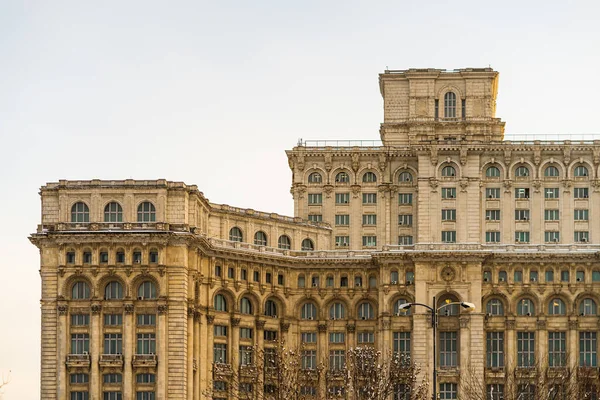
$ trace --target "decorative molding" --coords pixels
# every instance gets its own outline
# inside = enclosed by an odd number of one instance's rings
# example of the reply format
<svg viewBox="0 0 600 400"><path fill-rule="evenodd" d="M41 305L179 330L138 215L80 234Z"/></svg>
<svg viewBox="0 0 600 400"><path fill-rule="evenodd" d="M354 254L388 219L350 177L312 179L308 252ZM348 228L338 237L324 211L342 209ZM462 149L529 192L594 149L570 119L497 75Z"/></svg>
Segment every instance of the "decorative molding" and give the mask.
<svg viewBox="0 0 600 400"><path fill-rule="evenodd" d="M68 313L68 305L64 304L59 304L57 307L57 311L59 316L67 315Z"/></svg>
<svg viewBox="0 0 600 400"><path fill-rule="evenodd" d="M102 305L100 304L92 304L90 309L91 309L92 314L96 315L100 314L102 309Z"/></svg>
<svg viewBox="0 0 600 400"><path fill-rule="evenodd" d="M133 314L134 312L134 304L132 303L126 303L125 302L124 307L125 314Z"/></svg>
<svg viewBox="0 0 600 400"><path fill-rule="evenodd" d="M236 327L239 326L240 322L241 322L241 318L237 317L232 317L230 321L231 321L231 325L232 327Z"/></svg>
<svg viewBox="0 0 600 400"><path fill-rule="evenodd" d="M281 321L280 324L281 331L285 333L288 332L289 328L290 328L290 324L289 322Z"/></svg>
<svg viewBox="0 0 600 400"><path fill-rule="evenodd" d="M266 321L264 320L256 320L256 326L257 330L263 330L266 323Z"/></svg>
<svg viewBox="0 0 600 400"><path fill-rule="evenodd" d="M470 317L466 316L464 316L459 318L460 327L463 328L468 328L470 323Z"/></svg>
<svg viewBox="0 0 600 400"><path fill-rule="evenodd" d="M207 324L210 325L212 325L214 322L215 316L213 315L206 315Z"/></svg>
<svg viewBox="0 0 600 400"><path fill-rule="evenodd" d="M168 305L164 304L160 304L162 305L158 305L157 310L158 314L161 315L166 314L168 311Z"/></svg>
<svg viewBox="0 0 600 400"><path fill-rule="evenodd" d="M327 332L327 324L320 323L319 325L318 323L318 331L321 332Z"/></svg>
<svg viewBox="0 0 600 400"><path fill-rule="evenodd" d="M346 324L346 329L348 333L354 333L356 329L356 325L354 324Z"/></svg>

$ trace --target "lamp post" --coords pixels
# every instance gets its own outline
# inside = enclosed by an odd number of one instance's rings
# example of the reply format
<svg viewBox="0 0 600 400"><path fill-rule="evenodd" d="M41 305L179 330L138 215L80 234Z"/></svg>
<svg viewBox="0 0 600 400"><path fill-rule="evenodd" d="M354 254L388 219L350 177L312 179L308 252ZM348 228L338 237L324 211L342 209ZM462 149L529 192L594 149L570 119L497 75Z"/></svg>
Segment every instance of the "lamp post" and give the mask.
<svg viewBox="0 0 600 400"><path fill-rule="evenodd" d="M440 310L448 306L455 305L459 305L467 311L473 311L475 307L474 303L464 302L452 302L444 304L436 309L436 297L433 295L433 307L422 303L406 303L399 305L399 311L407 312L412 306L422 306L428 309L431 313L431 322L433 337L433 388L432 399L437 400L437 353L436 346L437 338L436 340L437 320L438 314Z"/></svg>

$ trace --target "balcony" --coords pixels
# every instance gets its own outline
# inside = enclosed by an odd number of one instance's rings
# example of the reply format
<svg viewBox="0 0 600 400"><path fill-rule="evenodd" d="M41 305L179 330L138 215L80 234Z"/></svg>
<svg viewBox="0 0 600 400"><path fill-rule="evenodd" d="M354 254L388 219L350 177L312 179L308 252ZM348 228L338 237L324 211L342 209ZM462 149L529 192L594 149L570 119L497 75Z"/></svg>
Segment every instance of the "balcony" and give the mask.
<svg viewBox="0 0 600 400"><path fill-rule="evenodd" d="M156 367L157 363L157 358L155 354L136 354L133 356L132 365L135 367Z"/></svg>
<svg viewBox="0 0 600 400"><path fill-rule="evenodd" d="M243 377L253 377L251 378L257 377L258 373L258 368L254 365L242 365L239 370L240 372L240 376Z"/></svg>
<svg viewBox="0 0 600 400"><path fill-rule="evenodd" d="M90 357L89 353L84 353L86 354L69 354L67 355L67 359L66 361L67 367L71 368L80 367L89 368L90 364Z"/></svg>
<svg viewBox="0 0 600 400"><path fill-rule="evenodd" d="M102 367L113 367L122 368L123 364L123 355L121 354L103 354L101 355L100 356L99 365Z"/></svg>
<svg viewBox="0 0 600 400"><path fill-rule="evenodd" d="M219 363L215 363L213 366L213 372L214 376L221 377L225 377L232 376L233 374L233 370L230 364Z"/></svg>

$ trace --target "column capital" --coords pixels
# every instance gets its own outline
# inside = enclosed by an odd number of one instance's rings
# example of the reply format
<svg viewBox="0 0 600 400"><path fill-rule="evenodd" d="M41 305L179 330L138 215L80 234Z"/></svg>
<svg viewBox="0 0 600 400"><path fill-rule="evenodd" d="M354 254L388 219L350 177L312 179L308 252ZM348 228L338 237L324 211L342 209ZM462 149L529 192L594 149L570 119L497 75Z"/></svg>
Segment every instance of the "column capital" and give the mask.
<svg viewBox="0 0 600 400"><path fill-rule="evenodd" d="M125 305L124 303L124 308L125 314L133 314L134 312L134 304L132 303L126 303Z"/></svg>

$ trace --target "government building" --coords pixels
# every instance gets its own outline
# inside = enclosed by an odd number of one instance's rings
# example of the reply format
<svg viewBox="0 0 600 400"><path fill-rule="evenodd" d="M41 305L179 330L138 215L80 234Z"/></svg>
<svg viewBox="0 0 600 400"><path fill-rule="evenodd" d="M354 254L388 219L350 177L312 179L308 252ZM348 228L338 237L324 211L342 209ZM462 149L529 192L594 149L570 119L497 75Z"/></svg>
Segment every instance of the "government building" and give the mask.
<svg viewBox="0 0 600 400"><path fill-rule="evenodd" d="M435 69L388 70L378 76L385 111L379 141L363 142L302 141L286 153L292 173L293 217L210 202L195 185L163 180L59 181L41 187L41 222L29 240L40 249L41 300L41 398L66 400L164 400L248 397L259 399L266 387L243 381L234 387L228 378L252 364L252 348L267 348L277 341L301 347L303 368L326 364L330 370L342 366L347 349L366 345L411 356L426 378L437 372L437 394L440 399L470 398L462 379L468 374L480 380L488 398L497 399L514 390L521 400L532 399L527 376L515 373L533 365L577 371L583 367L597 368L600 284L600 141L509 141L504 139L504 122L495 116L499 73L489 68L468 68L450 71ZM441 308L437 322L436 347L437 365L433 365L433 332L429 310L416 305L404 313L399 305L415 302ZM335 380L302 389L304 397L326 398ZM474 303L471 313L454 304L462 302ZM507 375L518 377L511 384Z"/></svg>

